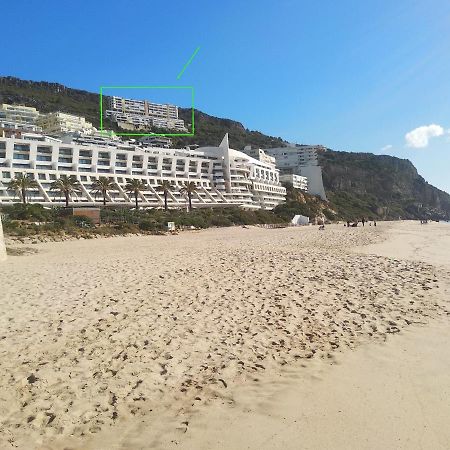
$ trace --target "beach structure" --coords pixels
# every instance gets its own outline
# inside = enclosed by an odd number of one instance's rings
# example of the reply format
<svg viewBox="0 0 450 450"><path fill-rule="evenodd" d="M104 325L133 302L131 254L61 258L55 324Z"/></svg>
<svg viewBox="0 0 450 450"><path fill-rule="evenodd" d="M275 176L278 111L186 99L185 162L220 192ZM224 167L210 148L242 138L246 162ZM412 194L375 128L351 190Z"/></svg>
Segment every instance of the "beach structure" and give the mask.
<svg viewBox="0 0 450 450"><path fill-rule="evenodd" d="M165 179L172 185L168 195L168 207L186 208L187 197L182 190L186 183L193 182L196 188L192 196L193 207L236 206L251 208L271 209L285 200L286 191L280 182L274 159L265 158L263 153L254 158L244 153L230 148L227 134L218 147L211 146L194 149L174 149L139 146L121 140L114 136L83 135L79 133L65 136L61 139L50 138L44 135L22 133L21 137L0 138L0 204L18 202L17 194L8 189L8 182L24 173L36 181L37 186L27 192L29 202L48 206L65 205L63 196L57 191L51 189L51 184L63 175L75 176L81 184L80 191L71 195L70 202L73 207L97 206L103 202L102 196L95 193L94 184L101 177L105 177L113 183L113 188L107 191L107 205L135 205L134 197L126 191L126 184L135 179L141 180L145 187L139 192L139 207L164 207L164 196L159 187Z"/></svg>
<svg viewBox="0 0 450 450"><path fill-rule="evenodd" d="M4 236L3 232L1 214L0 217L0 261L2 261L6 260L6 249L4 240Z"/></svg>
<svg viewBox="0 0 450 450"><path fill-rule="evenodd" d="M308 225L310 221L309 217L301 215L295 215L291 221L292 224L296 226L303 225Z"/></svg>
<svg viewBox="0 0 450 450"><path fill-rule="evenodd" d="M267 154L276 158L276 163L277 167L280 171L280 175L299 175L307 178L307 185L308 193L320 196L323 200L327 200L322 178L322 168L319 166L317 152L326 150L325 147L318 145L295 145L291 144L286 147L272 148L264 150Z"/></svg>
<svg viewBox="0 0 450 450"><path fill-rule="evenodd" d="M111 120L117 123L119 127L130 130L143 129L154 127L173 129L182 132L187 131L183 120L178 118L178 107L170 104L161 104L150 102L146 100L140 100L128 99L116 96L111 96L108 101L108 108L105 112L105 116Z"/></svg>

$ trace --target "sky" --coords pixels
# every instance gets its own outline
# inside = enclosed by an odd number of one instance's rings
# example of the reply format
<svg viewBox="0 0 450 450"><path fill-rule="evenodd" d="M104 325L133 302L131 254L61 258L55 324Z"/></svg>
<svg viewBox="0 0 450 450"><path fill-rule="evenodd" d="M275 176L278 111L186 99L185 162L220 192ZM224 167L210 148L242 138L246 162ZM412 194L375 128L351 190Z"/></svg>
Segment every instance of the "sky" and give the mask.
<svg viewBox="0 0 450 450"><path fill-rule="evenodd" d="M0 65L0 74L27 79L59 82L68 86L98 92L100 86L163 85L193 86L195 90L195 107L211 115L239 120L247 128L299 143L322 144L336 150L370 152L410 159L427 181L450 193L450 0L294 0L162 1L143 0L123 1L97 1L14 0L1 9L2 36L7 39ZM186 63L199 46L199 51L181 76L177 78Z"/></svg>

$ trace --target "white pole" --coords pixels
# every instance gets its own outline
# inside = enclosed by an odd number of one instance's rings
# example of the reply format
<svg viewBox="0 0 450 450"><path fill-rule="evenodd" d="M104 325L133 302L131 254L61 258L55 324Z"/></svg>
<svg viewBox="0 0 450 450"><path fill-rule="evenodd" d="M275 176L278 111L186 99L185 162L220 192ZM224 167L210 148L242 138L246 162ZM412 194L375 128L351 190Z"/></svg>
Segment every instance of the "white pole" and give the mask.
<svg viewBox="0 0 450 450"><path fill-rule="evenodd" d="M0 216L0 261L5 261L6 259L6 249L4 239L3 230L2 226L1 215Z"/></svg>

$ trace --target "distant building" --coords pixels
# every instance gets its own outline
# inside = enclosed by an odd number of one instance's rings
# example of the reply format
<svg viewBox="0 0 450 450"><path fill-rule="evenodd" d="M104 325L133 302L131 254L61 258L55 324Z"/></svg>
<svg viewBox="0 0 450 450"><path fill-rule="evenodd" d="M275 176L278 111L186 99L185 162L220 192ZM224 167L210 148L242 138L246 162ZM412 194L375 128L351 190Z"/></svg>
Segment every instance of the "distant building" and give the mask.
<svg viewBox="0 0 450 450"><path fill-rule="evenodd" d="M308 178L304 176L293 174L282 174L284 175L280 175L280 182L284 183L288 183L292 184L293 188L301 190L307 192L308 190Z"/></svg>
<svg viewBox="0 0 450 450"><path fill-rule="evenodd" d="M131 130L142 129L147 129L153 127L172 129L181 132L187 131L183 120L178 118L178 107L170 104L159 104L150 102L146 100L135 100L114 96L109 98L109 109L105 111L105 116L118 124L122 128Z"/></svg>
<svg viewBox="0 0 450 450"><path fill-rule="evenodd" d="M37 122L45 133L55 134L79 132L86 133L93 132L95 129L91 123L86 121L84 117L74 115L61 112L53 112L46 114L41 114L37 121Z"/></svg>
<svg viewBox="0 0 450 450"><path fill-rule="evenodd" d="M325 147L318 145L314 146L310 145L289 145L291 146L277 148L265 149L266 153L276 158L276 163L277 167L280 171L280 175L300 175L308 179L308 193L320 196L323 200L327 200L322 178L322 170L318 163L317 150L324 150Z"/></svg>
<svg viewBox="0 0 450 450"><path fill-rule="evenodd" d="M172 145L172 141L170 138L162 136L145 136L140 139L140 141L144 146L166 148L170 148Z"/></svg>
<svg viewBox="0 0 450 450"><path fill-rule="evenodd" d="M8 130L19 130L27 132L38 132L42 131L41 127L37 123L39 116L39 112L35 109L37 108L20 105L1 104L0 107L0 128Z"/></svg>

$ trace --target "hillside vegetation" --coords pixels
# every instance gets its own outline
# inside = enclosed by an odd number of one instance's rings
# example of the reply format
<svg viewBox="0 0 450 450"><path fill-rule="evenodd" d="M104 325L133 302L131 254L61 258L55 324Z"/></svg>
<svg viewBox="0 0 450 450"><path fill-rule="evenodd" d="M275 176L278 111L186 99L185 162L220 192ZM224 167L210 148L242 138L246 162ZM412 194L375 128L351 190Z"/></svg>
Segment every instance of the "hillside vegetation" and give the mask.
<svg viewBox="0 0 450 450"><path fill-rule="evenodd" d="M383 156L364 153L351 153L326 150L319 155L323 171L324 184L330 203L328 207L321 207L326 216L352 220L362 217L387 218L433 218L437 219L450 218L450 196L426 182L418 173L416 169L410 161L388 156ZM33 106L43 112L61 111L84 116L99 128L99 94L71 88L56 83L28 81L10 77L0 77L0 102ZM207 145L219 145L225 133L229 133L231 148L242 149L246 145L263 148L286 145L282 138L267 136L262 133L246 129L241 123L228 119L214 117L195 109L195 136L174 138L174 146L182 146L190 144ZM180 116L188 125L191 121L191 110L180 108ZM301 203L288 198L288 203L300 213L305 210L305 206L299 207ZM308 204L314 205L314 199L309 199ZM106 127L113 127L111 123L105 122Z"/></svg>

